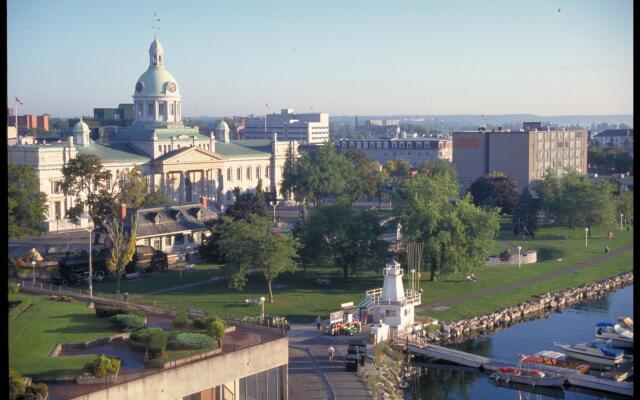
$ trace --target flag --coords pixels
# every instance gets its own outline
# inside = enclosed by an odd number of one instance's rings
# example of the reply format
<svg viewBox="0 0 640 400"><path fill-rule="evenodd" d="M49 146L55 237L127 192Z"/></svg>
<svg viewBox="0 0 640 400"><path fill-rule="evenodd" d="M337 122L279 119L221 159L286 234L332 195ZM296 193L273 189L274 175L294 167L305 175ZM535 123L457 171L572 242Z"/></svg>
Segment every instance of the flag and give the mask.
<svg viewBox="0 0 640 400"><path fill-rule="evenodd" d="M15 101L21 105L23 105L23 104L20 99L16 96L15 99Z"/></svg>

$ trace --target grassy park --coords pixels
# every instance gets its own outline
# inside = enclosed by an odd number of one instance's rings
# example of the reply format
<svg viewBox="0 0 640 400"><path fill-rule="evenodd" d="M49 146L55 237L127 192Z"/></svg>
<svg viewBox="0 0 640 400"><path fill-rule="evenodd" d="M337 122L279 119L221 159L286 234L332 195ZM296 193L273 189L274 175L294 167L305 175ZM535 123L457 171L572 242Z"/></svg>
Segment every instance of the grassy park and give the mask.
<svg viewBox="0 0 640 400"><path fill-rule="evenodd" d="M586 248L584 238L584 230L559 227L545 227L538 232L534 240L528 239L523 241L508 232L501 232L498 239L507 241L515 246L538 250L538 263L528 265L486 266L474 272L478 279L475 283L467 282L463 276L451 276L435 282L428 281L428 274L423 271L421 286L424 290L422 305L451 299L477 291L495 288L511 283L539 277L604 255L604 247L608 246L613 251L632 243L633 231L614 231L615 237L611 240L607 239L608 229L594 227ZM365 290L383 286L381 270L364 271L351 278L349 283L343 283L340 269L309 268L284 274L276 280L274 289L275 303L265 305L265 313L286 317L293 322L310 322L318 315L326 316L330 312L338 309L341 303L352 301L356 304L363 300ZM631 270L633 261L631 249L624 254L585 269L538 283L456 304L443 311L425 311L420 313L442 319L452 319L463 318L488 312L525 300L534 294L576 286ZM260 306L247 306L244 299L255 299L266 295L266 286L261 276L251 277L243 291L228 288L225 282L211 283L143 297L146 304L151 301L172 305L179 309L197 308L227 318L237 318L244 315L259 315ZM184 272L181 280L178 272L172 271L129 282L123 281L122 288L135 298L154 291L206 280L219 274L218 265L196 265L195 271ZM115 292L115 282L96 284L95 292ZM318 277L331 279L331 285L327 287L319 286L315 281ZM505 245L495 241L490 252L494 254L504 249ZM562 257L561 263L555 261Z"/></svg>

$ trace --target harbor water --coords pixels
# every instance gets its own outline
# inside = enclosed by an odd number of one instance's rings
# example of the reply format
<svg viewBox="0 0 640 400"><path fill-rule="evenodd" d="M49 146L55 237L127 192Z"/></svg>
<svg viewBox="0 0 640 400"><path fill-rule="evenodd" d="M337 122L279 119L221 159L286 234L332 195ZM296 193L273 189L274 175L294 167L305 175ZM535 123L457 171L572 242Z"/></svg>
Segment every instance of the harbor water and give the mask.
<svg viewBox="0 0 640 400"><path fill-rule="evenodd" d="M616 322L619 316L633 316L633 285L598 299L574 305L559 312L554 312L540 319L518 323L505 330L493 334L480 336L459 344L447 346L497 360L517 362L520 354L533 354L542 350L563 351L553 344L559 342L574 344L595 340L595 325L599 322L611 321ZM575 400L598 399L629 399L623 396L577 388L554 389L556 388L533 388L529 386L498 386L490 379L490 375L477 370L453 365L442 366L425 363L420 365L420 374L413 379L405 393L405 398L413 400L438 400L471 399L475 400L514 399L566 399Z"/></svg>

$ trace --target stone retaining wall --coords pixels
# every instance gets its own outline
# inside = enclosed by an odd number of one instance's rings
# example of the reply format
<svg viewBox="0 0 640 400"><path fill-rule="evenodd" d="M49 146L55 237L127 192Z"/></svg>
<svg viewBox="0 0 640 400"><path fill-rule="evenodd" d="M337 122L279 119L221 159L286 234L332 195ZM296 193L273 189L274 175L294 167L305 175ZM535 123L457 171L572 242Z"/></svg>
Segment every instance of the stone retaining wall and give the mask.
<svg viewBox="0 0 640 400"><path fill-rule="evenodd" d="M487 315L447 323L441 321L439 332L426 333L427 341L444 344L455 342L460 342L481 334L487 334L510 327L514 323L538 318L543 316L547 316L552 312L570 305L598 298L629 285L633 283L633 272L628 272L617 276L581 286L577 288L554 293L548 293L536 296L531 300L501 310Z"/></svg>
<svg viewBox="0 0 640 400"><path fill-rule="evenodd" d="M528 250L523 252L523 253L520 257L520 262L522 265L526 264L537 263L537 250ZM500 266L504 267L505 263L497 256L490 256L485 260L485 265L490 266ZM518 256L516 251L516 254L512 255L508 263L508 264L513 265L518 265Z"/></svg>
<svg viewBox="0 0 640 400"><path fill-rule="evenodd" d="M126 332L112 336L98 339L86 342L74 343L64 343L66 344L59 343L56 345L50 354L51 357L58 357L60 353L64 350L73 349L86 349L92 347L100 346L114 342L122 342L130 338L130 333Z"/></svg>

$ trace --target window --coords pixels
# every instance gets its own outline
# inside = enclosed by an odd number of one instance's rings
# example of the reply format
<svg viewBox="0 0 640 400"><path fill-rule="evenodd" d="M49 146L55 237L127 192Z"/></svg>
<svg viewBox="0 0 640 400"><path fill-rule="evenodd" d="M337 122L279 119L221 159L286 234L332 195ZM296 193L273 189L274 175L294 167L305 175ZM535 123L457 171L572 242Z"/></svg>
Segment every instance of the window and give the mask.
<svg viewBox="0 0 640 400"><path fill-rule="evenodd" d="M256 169L256 179L260 179L260 166L257 166Z"/></svg>
<svg viewBox="0 0 640 400"><path fill-rule="evenodd" d="M154 117L155 115L155 106L153 102L149 102L147 105L148 109L147 110L147 115L151 117Z"/></svg>
<svg viewBox="0 0 640 400"><path fill-rule="evenodd" d="M251 180L251 167L247 167L246 170L246 178L247 180Z"/></svg>
<svg viewBox="0 0 640 400"><path fill-rule="evenodd" d="M392 142L391 147L393 148L397 148L397 142Z"/></svg>
<svg viewBox="0 0 640 400"><path fill-rule="evenodd" d="M159 102L159 113L161 117L167 117L167 103L165 102Z"/></svg>
<svg viewBox="0 0 640 400"><path fill-rule="evenodd" d="M575 138L582 138L582 132L575 132Z"/></svg>
<svg viewBox="0 0 640 400"><path fill-rule="evenodd" d="M51 190L53 194L61 194L62 192L62 187L61 189L62 182L60 181L54 181L50 184L52 184L52 190Z"/></svg>
<svg viewBox="0 0 640 400"><path fill-rule="evenodd" d="M165 239L165 245L170 246L172 241L171 238L171 236L166 236Z"/></svg>
<svg viewBox="0 0 640 400"><path fill-rule="evenodd" d="M174 244L176 245L180 245L184 244L185 241L184 234L180 234L182 233L175 235Z"/></svg>
<svg viewBox="0 0 640 400"><path fill-rule="evenodd" d="M232 175L231 168L228 168L227 171L227 181L231 181L232 179Z"/></svg>
<svg viewBox="0 0 640 400"><path fill-rule="evenodd" d="M265 168L265 178L269 178L269 174L270 168L271 167L267 166Z"/></svg>
<svg viewBox="0 0 640 400"><path fill-rule="evenodd" d="M158 152L162 153L162 146L160 145L158 145Z"/></svg>
<svg viewBox="0 0 640 400"><path fill-rule="evenodd" d="M151 244L151 239L149 238L145 238L144 241L144 245L146 246L150 246Z"/></svg>
<svg viewBox="0 0 640 400"><path fill-rule="evenodd" d="M170 103L170 108L169 106L170 113L168 114L173 115L175 114L175 107L174 109L175 105L172 101L172 103Z"/></svg>
<svg viewBox="0 0 640 400"><path fill-rule="evenodd" d="M61 203L60 201L56 201L54 205L55 205L55 219L58 220L62 218Z"/></svg>
<svg viewBox="0 0 640 400"><path fill-rule="evenodd" d="M238 167L236 173L237 179L238 181L242 180L242 172L241 167Z"/></svg>
<svg viewBox="0 0 640 400"><path fill-rule="evenodd" d="M574 148L575 147L575 143L574 141L570 141L569 143L571 148Z"/></svg>
<svg viewBox="0 0 640 400"><path fill-rule="evenodd" d="M385 316L388 317L396 317L397 315L396 310L385 310Z"/></svg>

